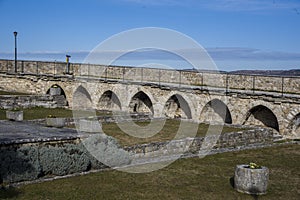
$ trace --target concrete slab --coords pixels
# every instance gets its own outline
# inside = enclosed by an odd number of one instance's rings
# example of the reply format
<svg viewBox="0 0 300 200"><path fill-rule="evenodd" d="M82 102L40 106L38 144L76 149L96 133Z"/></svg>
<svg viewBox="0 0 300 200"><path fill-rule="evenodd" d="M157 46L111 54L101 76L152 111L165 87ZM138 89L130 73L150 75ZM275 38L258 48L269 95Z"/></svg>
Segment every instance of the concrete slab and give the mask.
<svg viewBox="0 0 300 200"><path fill-rule="evenodd" d="M0 120L0 145L15 144L33 142L40 142L53 141L68 140L75 139L80 137L78 133L75 129L63 128L59 128L47 127L29 122L23 122L25 121L20 122L3 120Z"/></svg>

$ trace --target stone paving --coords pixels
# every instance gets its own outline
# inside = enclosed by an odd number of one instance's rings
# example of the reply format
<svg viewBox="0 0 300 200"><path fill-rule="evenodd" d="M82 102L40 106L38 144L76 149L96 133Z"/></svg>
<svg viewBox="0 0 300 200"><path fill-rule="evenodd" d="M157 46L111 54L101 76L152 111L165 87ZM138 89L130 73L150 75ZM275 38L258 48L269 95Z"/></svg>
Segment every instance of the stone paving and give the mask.
<svg viewBox="0 0 300 200"><path fill-rule="evenodd" d="M69 140L79 138L80 136L77 131L73 129L63 128L59 128L47 127L36 124L29 122L18 122L14 121L0 120L0 145L7 144L14 144L34 142L58 141L63 140Z"/></svg>

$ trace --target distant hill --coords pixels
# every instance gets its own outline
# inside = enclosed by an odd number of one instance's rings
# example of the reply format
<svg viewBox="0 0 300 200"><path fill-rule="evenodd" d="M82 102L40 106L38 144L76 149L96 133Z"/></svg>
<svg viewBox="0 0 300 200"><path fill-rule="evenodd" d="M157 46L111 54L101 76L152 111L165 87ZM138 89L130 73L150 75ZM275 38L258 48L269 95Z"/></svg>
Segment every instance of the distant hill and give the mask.
<svg viewBox="0 0 300 200"><path fill-rule="evenodd" d="M241 74L258 75L270 75L287 76L300 76L300 69L293 69L291 70L240 70L228 72L228 73L233 74Z"/></svg>

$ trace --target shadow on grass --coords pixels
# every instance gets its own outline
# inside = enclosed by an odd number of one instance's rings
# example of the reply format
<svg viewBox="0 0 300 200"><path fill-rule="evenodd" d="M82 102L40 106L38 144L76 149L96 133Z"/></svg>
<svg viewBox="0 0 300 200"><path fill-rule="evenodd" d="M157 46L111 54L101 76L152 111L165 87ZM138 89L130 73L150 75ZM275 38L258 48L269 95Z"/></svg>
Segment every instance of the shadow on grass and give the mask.
<svg viewBox="0 0 300 200"><path fill-rule="evenodd" d="M234 189L234 176L232 176L229 180L229 182L233 189Z"/></svg>
<svg viewBox="0 0 300 200"><path fill-rule="evenodd" d="M256 188L251 188L250 191L252 193L251 196L252 196L254 200L258 200L258 195L254 194L257 193L259 193L259 190Z"/></svg>
<svg viewBox="0 0 300 200"><path fill-rule="evenodd" d="M234 176L232 176L229 180L229 182L233 189L235 189L234 184ZM258 188L254 188L249 191L252 193L257 193L260 192L256 189ZM253 194L250 195L252 196L254 200L258 200L259 195Z"/></svg>
<svg viewBox="0 0 300 200"><path fill-rule="evenodd" d="M7 199L14 198L18 197L21 193L21 191L20 191L16 188L12 187L6 188L1 188L0 186L0 199Z"/></svg>

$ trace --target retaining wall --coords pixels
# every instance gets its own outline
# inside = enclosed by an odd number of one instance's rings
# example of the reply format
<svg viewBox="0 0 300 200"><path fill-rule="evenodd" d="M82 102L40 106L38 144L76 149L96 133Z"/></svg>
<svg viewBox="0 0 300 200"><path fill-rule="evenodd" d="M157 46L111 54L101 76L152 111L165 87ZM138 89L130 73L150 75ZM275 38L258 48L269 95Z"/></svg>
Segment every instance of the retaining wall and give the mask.
<svg viewBox="0 0 300 200"><path fill-rule="evenodd" d="M137 145L130 147L125 148L134 154L136 158L153 157L158 156L162 156L172 154L196 154L210 150L216 149L237 148L242 148L247 147L253 145L259 145L272 144L274 140L274 136L275 134L273 129L263 128L256 128L254 129L236 132L227 133L219 135L211 135L204 138L189 138L177 140L174 140L170 142L162 142L146 144Z"/></svg>
<svg viewBox="0 0 300 200"><path fill-rule="evenodd" d="M75 139L56 141L32 142L28 143L0 144L0 161L1 159L0 168L0 183L12 183L24 181L29 181L44 177L61 176L70 174L83 172L95 169L102 169L107 168L107 166L92 156L87 150L84 145L84 141L90 144L97 144L97 148L101 150L100 160L111 164L108 166L118 166L126 164L130 161L128 156L128 152L118 148L114 139L110 137L103 137L101 136L96 138L91 137L83 141L79 139ZM106 144L113 148L103 148ZM101 157L102 155L106 155L106 157Z"/></svg>
<svg viewBox="0 0 300 200"><path fill-rule="evenodd" d="M62 95L55 96L47 95L38 96L34 95L23 95L19 96L15 95L1 95L0 98L0 109L24 108L30 108L39 106L41 107L52 108L63 107L67 105L66 98Z"/></svg>
<svg viewBox="0 0 300 200"><path fill-rule="evenodd" d="M84 145L86 140L81 140L77 138L63 141L51 141L23 143L0 144L1 153L0 154L0 182L9 183L32 180L49 176L60 176L75 173L88 171L92 169L102 169L108 167L100 162L91 155ZM147 162L152 158L165 156L169 157L180 154L193 154L198 155L201 148L204 152L208 149L238 149L249 146L263 145L272 143L274 139L274 134L272 129L258 128L258 129L222 134L220 138L214 135L204 138L189 138L168 142L162 142L137 145L130 147L125 147L125 150L121 149L112 137L103 136L98 137L99 134L95 134L88 142L90 144L100 144L100 146L95 146L101 161L108 160L110 166L119 166L132 163ZM207 141L206 145L202 146L204 141ZM215 145L214 141L217 141Z"/></svg>

